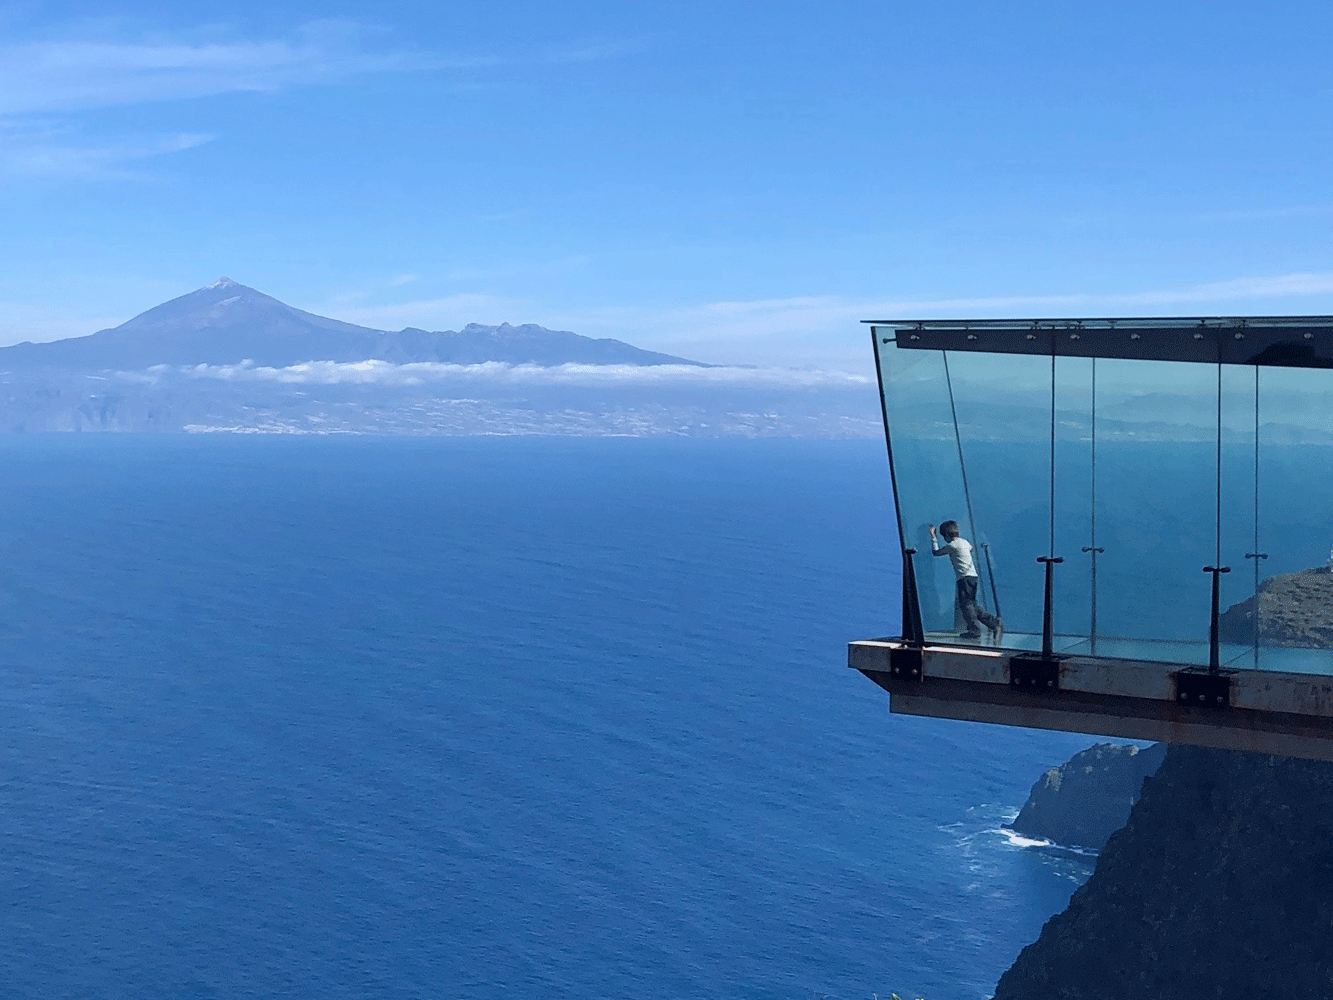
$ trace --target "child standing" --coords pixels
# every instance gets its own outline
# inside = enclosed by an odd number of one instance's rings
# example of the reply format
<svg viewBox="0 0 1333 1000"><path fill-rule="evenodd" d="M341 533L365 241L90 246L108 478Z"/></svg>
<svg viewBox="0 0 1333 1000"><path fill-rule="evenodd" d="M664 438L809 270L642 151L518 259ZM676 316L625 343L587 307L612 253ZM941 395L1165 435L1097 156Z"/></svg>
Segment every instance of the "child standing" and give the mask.
<svg viewBox="0 0 1333 1000"><path fill-rule="evenodd" d="M940 546L935 525L929 525L933 556L949 556L956 576L956 602L967 629L959 635L961 639L981 639L980 625L984 624L992 633L993 643L999 644L1003 636L1003 621L979 606L976 599L978 588L978 576L972 556L973 547L968 541L962 538L956 521L946 520L939 525L939 533L944 537L944 544Z"/></svg>

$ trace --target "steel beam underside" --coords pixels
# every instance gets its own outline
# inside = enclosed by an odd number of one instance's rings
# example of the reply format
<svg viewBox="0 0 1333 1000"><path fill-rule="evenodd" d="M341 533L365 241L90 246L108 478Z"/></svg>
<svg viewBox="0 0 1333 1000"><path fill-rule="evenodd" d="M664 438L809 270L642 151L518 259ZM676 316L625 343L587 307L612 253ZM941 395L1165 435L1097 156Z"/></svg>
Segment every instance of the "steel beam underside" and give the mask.
<svg viewBox="0 0 1333 1000"><path fill-rule="evenodd" d="M848 647L848 664L889 692L889 709L893 713L1111 736L1333 761L1333 676L1249 670L1229 672L1231 707L1190 706L1177 703L1175 675L1182 669L1178 664L1072 655L1059 658L1059 689L1051 693L1022 691L1009 686L1010 659L1028 652L941 645L922 648L922 679L901 679L890 675L890 652L914 648L897 639L853 641Z"/></svg>

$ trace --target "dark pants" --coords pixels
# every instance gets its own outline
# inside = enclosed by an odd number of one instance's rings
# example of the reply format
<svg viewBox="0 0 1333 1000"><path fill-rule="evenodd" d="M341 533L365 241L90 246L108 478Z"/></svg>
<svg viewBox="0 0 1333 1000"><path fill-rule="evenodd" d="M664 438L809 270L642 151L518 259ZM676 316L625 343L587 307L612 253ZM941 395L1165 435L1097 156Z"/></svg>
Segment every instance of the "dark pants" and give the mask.
<svg viewBox="0 0 1333 1000"><path fill-rule="evenodd" d="M967 633L980 633L980 624L985 624L988 629L994 630L1000 620L980 607L977 602L978 578L974 576L957 578L956 585L956 599L958 608L964 620Z"/></svg>

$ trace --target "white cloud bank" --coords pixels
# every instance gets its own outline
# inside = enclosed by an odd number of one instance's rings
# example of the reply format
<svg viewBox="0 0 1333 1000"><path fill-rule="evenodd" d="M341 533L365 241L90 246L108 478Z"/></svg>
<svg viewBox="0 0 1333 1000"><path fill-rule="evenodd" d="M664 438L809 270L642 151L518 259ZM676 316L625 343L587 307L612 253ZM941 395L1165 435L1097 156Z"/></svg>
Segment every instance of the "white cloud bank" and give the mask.
<svg viewBox="0 0 1333 1000"><path fill-rule="evenodd" d="M257 366L247 362L238 365L178 367L156 366L148 370L151 377L177 376L231 382L307 385L362 385L409 387L443 383L466 384L609 387L624 386L676 386L793 389L855 388L874 384L874 375L838 371L735 367L704 368L684 365L643 366L567 364L551 367L490 362L472 365L425 363L394 364L386 361L374 360L354 363L314 361L283 368Z"/></svg>

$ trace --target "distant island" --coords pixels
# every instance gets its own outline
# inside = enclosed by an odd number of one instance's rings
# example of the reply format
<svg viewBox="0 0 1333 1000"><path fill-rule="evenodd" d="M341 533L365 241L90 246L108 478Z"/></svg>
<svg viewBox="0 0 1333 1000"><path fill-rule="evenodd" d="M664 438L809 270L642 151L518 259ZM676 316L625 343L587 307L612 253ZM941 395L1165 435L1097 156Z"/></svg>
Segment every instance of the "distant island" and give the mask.
<svg viewBox="0 0 1333 1000"><path fill-rule="evenodd" d="M615 339L595 339L529 324L488 326L472 323L457 331L432 332L410 327L390 333L311 314L223 276L209 285L156 306L118 326L86 336L43 343L26 342L0 349L0 370L42 367L78 370L142 370L158 365L230 365L248 361L257 366L282 368L313 361L350 362L381 360L398 364L427 362L469 365L490 362L547 366L566 364L686 365L704 367L703 362L647 351Z"/></svg>
<svg viewBox="0 0 1333 1000"><path fill-rule="evenodd" d="M467 325L458 331L377 330L303 311L225 277L159 305L109 330L47 343L25 342L0 349L0 432L138 432L258 434L491 435L873 438L881 433L870 352L863 374L720 366L640 348L622 340L590 337L531 324Z"/></svg>

